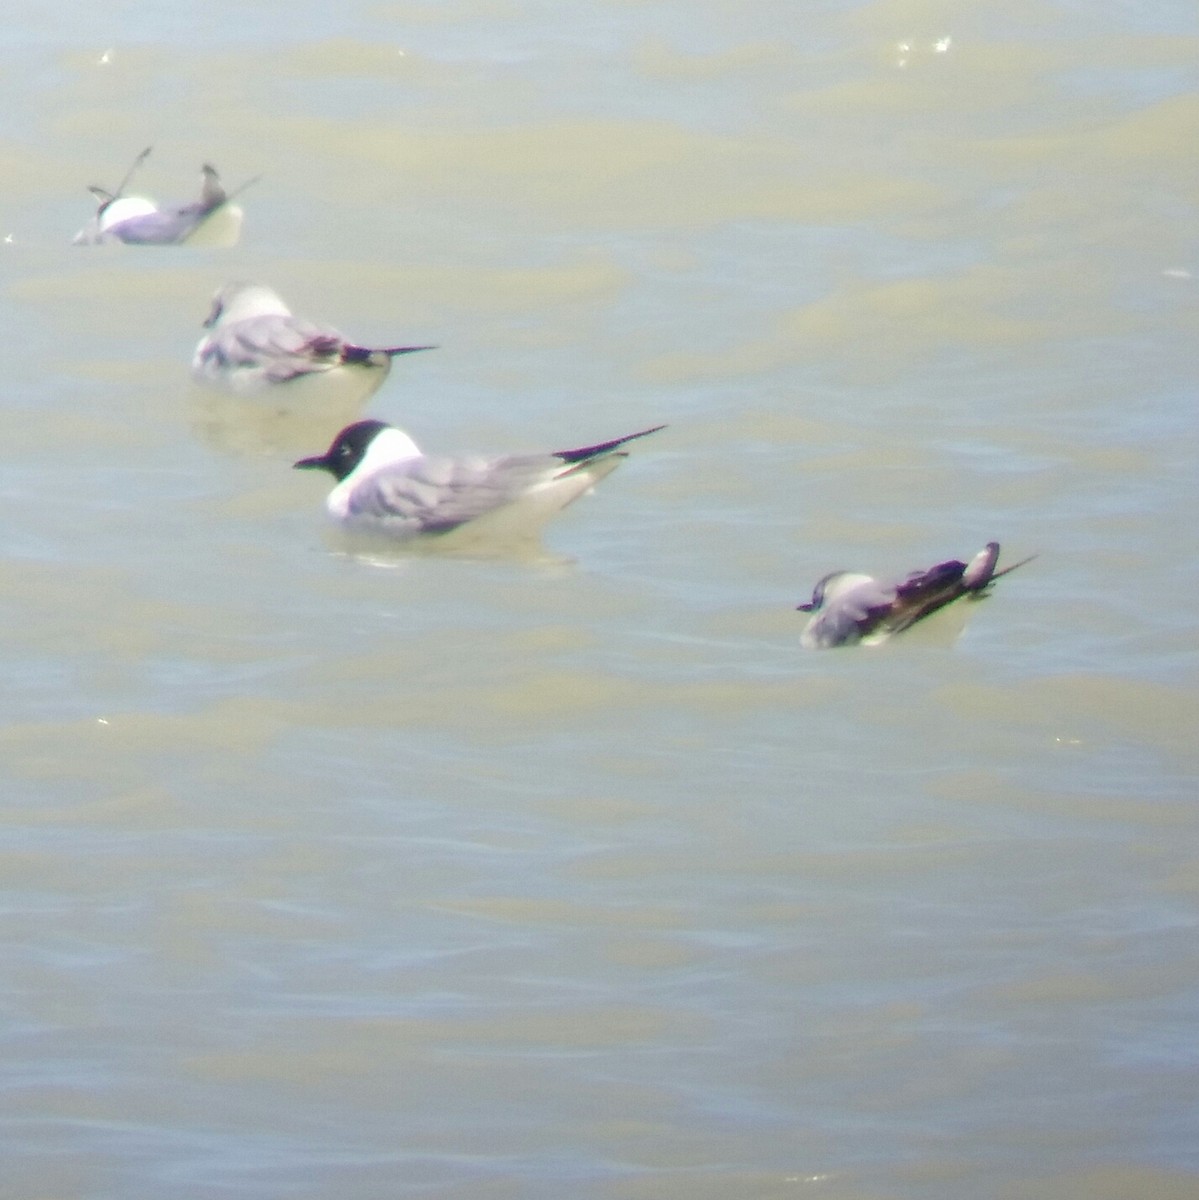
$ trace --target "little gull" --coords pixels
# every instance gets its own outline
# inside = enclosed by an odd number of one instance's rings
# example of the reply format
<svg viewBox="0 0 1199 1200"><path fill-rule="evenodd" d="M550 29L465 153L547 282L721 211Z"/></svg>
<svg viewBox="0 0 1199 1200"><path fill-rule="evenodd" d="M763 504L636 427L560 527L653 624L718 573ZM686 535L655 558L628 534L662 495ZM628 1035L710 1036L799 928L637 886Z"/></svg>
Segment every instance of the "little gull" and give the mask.
<svg viewBox="0 0 1199 1200"><path fill-rule="evenodd" d="M865 574L841 571L828 574L817 583L810 602L797 606L799 611L813 614L801 636L801 645L811 650L859 643L877 645L959 598L980 599L997 579L1029 561L1030 557L996 572L1000 546L992 541L967 564L957 560L941 562L925 570L915 571L902 580L882 581Z"/></svg>
<svg viewBox="0 0 1199 1200"><path fill-rule="evenodd" d="M334 329L297 317L271 288L257 284L236 281L217 290L204 326L208 331L198 344L190 370L196 382L242 395L260 393L305 377L352 374L369 379L369 393L377 390L387 376L394 356L435 348L431 346L397 346L373 349L352 343Z"/></svg>

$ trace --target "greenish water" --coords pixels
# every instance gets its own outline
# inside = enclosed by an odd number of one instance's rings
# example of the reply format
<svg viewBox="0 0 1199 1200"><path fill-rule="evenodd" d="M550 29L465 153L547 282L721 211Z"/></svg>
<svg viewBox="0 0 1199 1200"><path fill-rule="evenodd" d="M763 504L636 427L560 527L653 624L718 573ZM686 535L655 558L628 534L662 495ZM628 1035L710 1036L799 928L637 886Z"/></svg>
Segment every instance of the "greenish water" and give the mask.
<svg viewBox="0 0 1199 1200"><path fill-rule="evenodd" d="M0 123L0 281L5 295L0 650L0 992L4 1005L0 1146L4 1198L308 1197L867 1198L1178 1200L1196 1193L1196 623L1194 345L1197 31L1190 6L1099 4L464 3L234 6L220 1L139 13L20 5L0 37L9 101ZM369 343L437 342L438 351L401 360L367 408L435 451L557 449L669 423L549 529L545 559L356 558L324 527L322 482L288 464L323 449L346 412L230 401L192 389L186 371L213 289L232 278L262 279L305 313ZM991 538L1030 563L986 600L877 650L804 654L796 605L833 568L897 573L973 552ZM111 184L149 142L140 188L160 199L190 198L203 160L234 182L259 173L236 250L72 248L93 182Z"/></svg>

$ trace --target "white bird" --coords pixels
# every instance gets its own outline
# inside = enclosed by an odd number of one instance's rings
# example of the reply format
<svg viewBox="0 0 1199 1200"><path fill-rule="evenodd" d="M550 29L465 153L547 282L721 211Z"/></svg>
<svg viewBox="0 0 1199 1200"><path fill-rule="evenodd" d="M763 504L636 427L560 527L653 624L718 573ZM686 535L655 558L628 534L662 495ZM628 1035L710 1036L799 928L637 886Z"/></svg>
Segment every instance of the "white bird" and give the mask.
<svg viewBox="0 0 1199 1200"><path fill-rule="evenodd" d="M820 649L857 643L877 645L959 598L981 599L996 579L1031 561L1032 556L996 572L1000 545L992 541L967 564L953 559L923 570L910 573L904 580L882 582L866 574L841 571L828 574L816 584L811 601L797 606L798 610L813 614L801 636L801 644L808 649Z"/></svg>
<svg viewBox="0 0 1199 1200"><path fill-rule="evenodd" d="M232 204L232 199L258 180L253 178L232 193L226 192L214 167L204 163L201 172L201 194L196 202L159 208L154 202L144 197L124 195L125 187L152 149L148 147L135 159L115 193L94 185L88 189L100 203L95 215L73 238L74 245L92 245L113 241L143 245L177 245L193 240L219 213L223 217L220 244L231 245L238 240L243 216L241 208Z"/></svg>
<svg viewBox="0 0 1199 1200"><path fill-rule="evenodd" d="M204 326L209 332L198 343L190 371L198 383L243 395L260 393L305 377L352 373L369 386L368 396L384 382L394 356L435 348L431 346L364 347L351 342L335 329L298 318L269 286L236 281L217 290Z"/></svg>
<svg viewBox="0 0 1199 1200"><path fill-rule="evenodd" d="M351 423L336 436L326 454L295 462L296 469L325 469L338 481L325 502L329 514L345 529L404 541L422 535L444 535L468 525L477 533L517 533L527 540L547 521L615 469L626 455L625 444L665 428L658 426L595 445L564 451L496 457L436 457L423 454L406 432L375 419Z"/></svg>

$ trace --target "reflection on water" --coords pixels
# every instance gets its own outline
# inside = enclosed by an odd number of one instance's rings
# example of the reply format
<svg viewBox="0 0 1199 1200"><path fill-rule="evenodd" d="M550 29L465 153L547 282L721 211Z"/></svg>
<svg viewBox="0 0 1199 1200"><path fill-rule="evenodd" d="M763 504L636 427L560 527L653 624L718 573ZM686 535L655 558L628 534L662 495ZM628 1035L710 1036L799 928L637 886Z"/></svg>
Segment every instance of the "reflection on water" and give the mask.
<svg viewBox="0 0 1199 1200"><path fill-rule="evenodd" d="M1196 755L1194 488L1193 13L1177 4L824 4L660 4L233 7L223 1L147 14L25 5L0 34L12 101L0 119L0 257L8 338L0 637L5 1080L0 1089L4 1189L15 1196L658 1197L1189 1197L1195 1193ZM497 452L575 445L668 421L603 487L551 523L536 555L380 553L329 533L320 486L289 466L361 414L397 421L423 445ZM305 387L262 402L188 388L187 369L213 289L233 278L262 279L367 343L439 342L372 396ZM982 606L955 606L879 649L805 655L795 606L813 580L838 567L900 572L994 538L1030 563ZM234 180L258 175L237 247L71 248L84 182L153 139L163 173L215 160Z"/></svg>
<svg viewBox="0 0 1199 1200"><path fill-rule="evenodd" d="M386 568L395 567L409 556L452 556L483 560L491 559L545 566L571 563L573 559L546 549L543 541L544 527L555 513L542 511L531 519L526 511L519 511L513 508L483 517L445 533L423 535L409 540L398 541L383 534L336 529L330 532L328 542L333 551L349 555L365 563Z"/></svg>
<svg viewBox="0 0 1199 1200"><path fill-rule="evenodd" d="M188 398L192 429L196 437L216 451L237 454L305 454L323 450L342 427L362 417L366 402L376 389L373 377L377 372L340 372L299 378L247 397L198 386L190 387Z"/></svg>
<svg viewBox="0 0 1199 1200"><path fill-rule="evenodd" d="M229 249L235 247L238 243L244 222L244 209L238 204L229 204L215 212L198 226L193 233L188 236L186 244L194 248Z"/></svg>

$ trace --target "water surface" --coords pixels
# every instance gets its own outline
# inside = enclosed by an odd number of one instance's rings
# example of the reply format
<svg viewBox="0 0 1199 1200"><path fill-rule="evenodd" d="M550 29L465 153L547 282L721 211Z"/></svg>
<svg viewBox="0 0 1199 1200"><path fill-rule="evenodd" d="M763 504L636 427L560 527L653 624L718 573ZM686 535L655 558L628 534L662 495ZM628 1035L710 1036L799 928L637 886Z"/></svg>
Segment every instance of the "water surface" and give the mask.
<svg viewBox="0 0 1199 1200"><path fill-rule="evenodd" d="M1178 1200L1199 1192L1197 1006L1195 405L1197 33L1190 4L661 2L239 5L217 1L134 10L20 3L0 33L7 101L0 123L0 263L6 342L0 652L0 935L4 942L0 1148L5 1196L199 1200L218 1197L908 1198ZM288 464L325 448L341 414L235 404L191 389L186 370L213 289L252 277L363 342L439 344L400 362L367 409L437 450L559 449L670 423L550 529L543 558L355 557L324 528L322 482ZM1029 563L986 600L873 652L802 653L795 604L831 569L900 572L972 553L992 538ZM233 182L259 173L237 250L72 248L92 182L111 185L145 144L156 146L138 184L160 200L189 196L203 160Z"/></svg>

